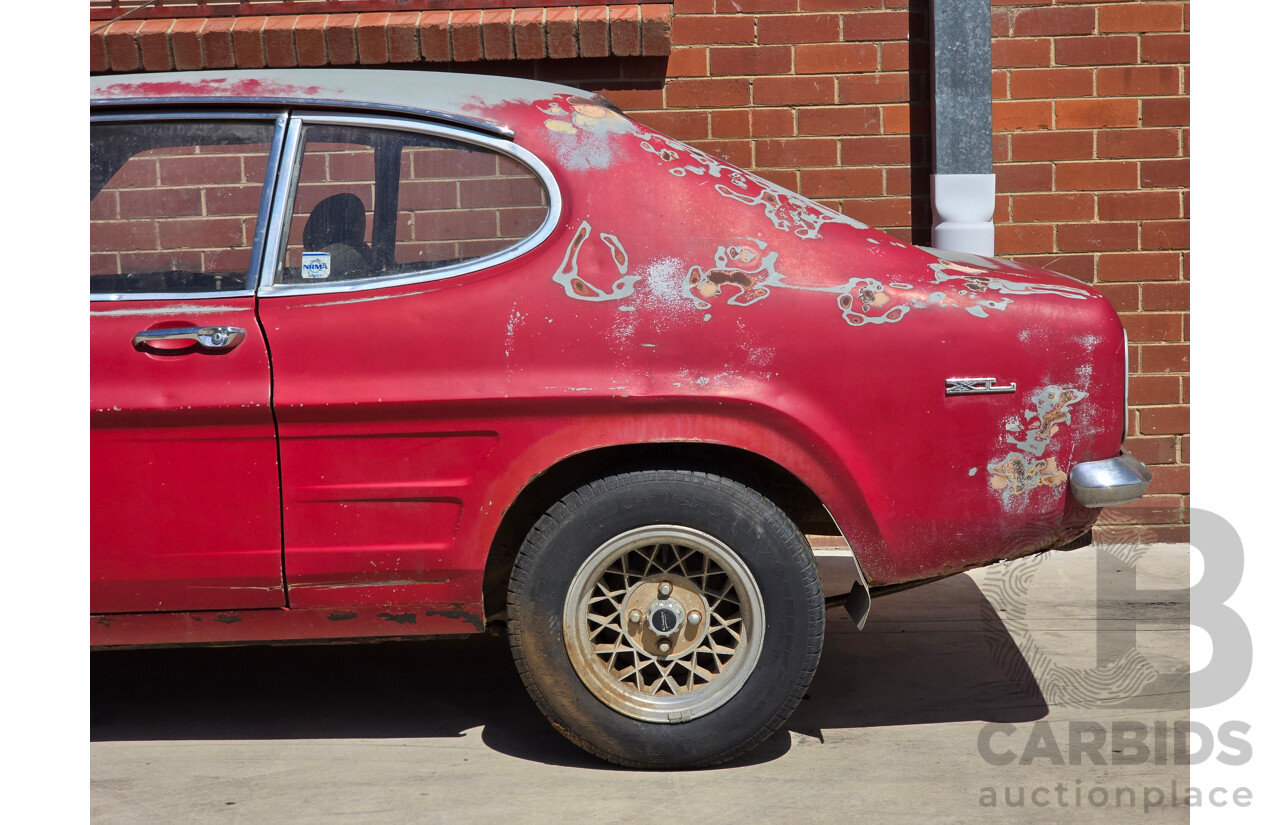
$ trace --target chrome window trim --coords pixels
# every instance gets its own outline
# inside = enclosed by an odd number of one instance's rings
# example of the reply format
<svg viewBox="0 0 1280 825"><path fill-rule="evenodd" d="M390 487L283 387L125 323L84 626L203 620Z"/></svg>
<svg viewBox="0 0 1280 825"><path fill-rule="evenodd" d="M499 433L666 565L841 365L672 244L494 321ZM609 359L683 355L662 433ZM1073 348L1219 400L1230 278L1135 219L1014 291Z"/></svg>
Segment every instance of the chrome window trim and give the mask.
<svg viewBox="0 0 1280 825"><path fill-rule="evenodd" d="M504 125L440 111L384 103L351 101L338 99L273 97L190 96L182 97L169 97L107 98L91 99L91 105L102 107L152 106L264 105L270 107L287 107L294 110L309 109L364 111L378 111L393 115L399 114L439 121L444 124L454 124L502 138L513 139L515 134L512 129Z"/></svg>
<svg viewBox="0 0 1280 825"><path fill-rule="evenodd" d="M282 155L282 164L287 161L289 174L278 186L273 204L270 230L264 254L264 277L259 281L258 294L260 298L294 295L354 293L384 288L440 281L477 271L513 260L536 248L552 234L561 216L562 202L557 182L547 166L531 152L511 142L440 125L396 118L333 114L293 113ZM547 194L547 212L541 225L524 239L501 251L446 267L352 281L314 284L280 284L276 282L281 269L288 227L291 223L298 173L300 169L303 127L311 124L357 126L415 132L480 146L510 157L534 173L541 181Z"/></svg>
<svg viewBox="0 0 1280 825"><path fill-rule="evenodd" d="M255 295L261 271L263 249L266 241L267 221L262 220L265 210L271 206L278 179L279 163L288 121L288 113L283 111L186 112L167 110L101 114L91 112L90 122L109 122L171 120L251 120L274 121L274 128L265 170L250 258L250 268L246 275L247 285L244 290L222 291L144 293L90 293L90 301L159 301L246 297Z"/></svg>

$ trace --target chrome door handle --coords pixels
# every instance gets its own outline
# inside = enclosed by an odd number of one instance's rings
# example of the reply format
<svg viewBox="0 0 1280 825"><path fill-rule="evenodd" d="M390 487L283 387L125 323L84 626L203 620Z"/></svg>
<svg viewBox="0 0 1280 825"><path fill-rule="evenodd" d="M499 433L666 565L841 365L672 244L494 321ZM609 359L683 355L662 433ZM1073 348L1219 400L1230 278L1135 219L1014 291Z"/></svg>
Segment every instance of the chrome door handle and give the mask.
<svg viewBox="0 0 1280 825"><path fill-rule="evenodd" d="M160 341L190 340L207 349L220 350L230 350L243 341L246 333L244 328L225 326L209 326L205 327L172 328L147 330L136 333L133 338L133 346L144 347L150 343Z"/></svg>

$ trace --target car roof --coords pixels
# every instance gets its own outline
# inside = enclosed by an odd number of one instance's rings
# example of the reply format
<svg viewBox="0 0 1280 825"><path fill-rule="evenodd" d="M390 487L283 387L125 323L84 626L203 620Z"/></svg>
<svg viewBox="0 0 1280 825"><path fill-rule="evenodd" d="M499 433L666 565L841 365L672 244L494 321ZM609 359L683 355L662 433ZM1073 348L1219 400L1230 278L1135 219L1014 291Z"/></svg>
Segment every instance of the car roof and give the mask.
<svg viewBox="0 0 1280 825"><path fill-rule="evenodd" d="M371 109L407 112L463 124L507 137L514 136L513 127L502 115L503 105L548 99L560 93L604 100L575 88L529 79L457 73L389 70L331 69L265 69L105 75L91 77L91 105L226 103L246 105L266 104Z"/></svg>

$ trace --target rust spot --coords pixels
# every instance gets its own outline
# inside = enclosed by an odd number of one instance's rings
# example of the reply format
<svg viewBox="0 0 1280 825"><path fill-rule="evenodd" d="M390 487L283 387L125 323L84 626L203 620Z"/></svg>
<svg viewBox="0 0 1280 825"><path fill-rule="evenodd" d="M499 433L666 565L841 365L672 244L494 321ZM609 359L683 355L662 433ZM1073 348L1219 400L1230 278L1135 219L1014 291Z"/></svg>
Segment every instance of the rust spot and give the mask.
<svg viewBox="0 0 1280 825"><path fill-rule="evenodd" d="M112 617L104 615L99 615L96 620L99 625L109 627L112 623Z"/></svg>
<svg viewBox="0 0 1280 825"><path fill-rule="evenodd" d="M395 614L387 612L378 613L378 617L386 620L400 624L416 624L416 616L413 612L407 613L399 613Z"/></svg>
<svg viewBox="0 0 1280 825"><path fill-rule="evenodd" d="M344 621L354 619L358 617L355 612L347 611L334 611L326 617L331 621Z"/></svg>

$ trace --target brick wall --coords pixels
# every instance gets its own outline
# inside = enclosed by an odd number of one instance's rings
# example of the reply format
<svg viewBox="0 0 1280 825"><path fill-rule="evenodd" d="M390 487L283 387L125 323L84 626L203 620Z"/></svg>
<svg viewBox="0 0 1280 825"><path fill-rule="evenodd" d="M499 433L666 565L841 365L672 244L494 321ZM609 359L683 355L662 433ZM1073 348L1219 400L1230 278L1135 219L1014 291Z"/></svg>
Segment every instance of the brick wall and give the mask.
<svg viewBox="0 0 1280 825"><path fill-rule="evenodd" d="M465 30L444 59L438 31L428 40L425 15L417 18L417 51L376 31L346 50L345 30L320 54L311 35L295 33L288 43L277 24L274 53L263 36L246 40L246 66L279 60L396 63L434 69L488 72L538 78L604 91L639 120L917 244L931 237L928 0L674 0L668 34L658 5L641 7L652 27L632 46L632 14L619 12L617 37L610 27L611 11L578 9L571 26L547 11L536 33L498 25L492 38L471 32L482 23L479 13L463 15ZM1146 0L992 0L996 253L1047 266L1097 285L1119 310L1131 340L1131 447L1154 471L1149 495L1132 506L1108 510L1101 538L1186 539L1189 483L1189 2ZM94 71L191 65L197 58L242 66L220 22L177 30L152 23L147 48L124 28L90 38ZM159 29L172 39L167 53L160 48Z"/></svg>

